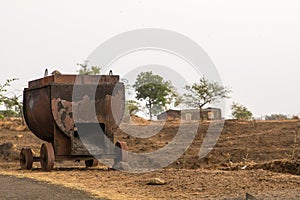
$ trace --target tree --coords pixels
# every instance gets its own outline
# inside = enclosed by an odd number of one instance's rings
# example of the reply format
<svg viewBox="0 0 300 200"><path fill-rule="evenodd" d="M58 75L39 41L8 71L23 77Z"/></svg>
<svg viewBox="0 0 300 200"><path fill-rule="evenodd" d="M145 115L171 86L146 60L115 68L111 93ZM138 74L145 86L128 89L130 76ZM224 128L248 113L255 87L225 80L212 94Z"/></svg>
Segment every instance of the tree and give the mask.
<svg viewBox="0 0 300 200"><path fill-rule="evenodd" d="M224 87L220 85L216 82L212 82L202 77L199 81L198 83L194 83L190 86L191 85L186 85L185 87L186 93L184 93L183 97L184 99L184 103L191 107L195 107L199 109L200 113L200 117L202 121L203 118L202 109L205 105L217 102L219 101L219 99L225 98L229 98L228 94L231 92L231 91Z"/></svg>
<svg viewBox="0 0 300 200"><path fill-rule="evenodd" d="M163 111L165 106L169 104L175 99L177 98L177 96L175 92L174 93L175 90L170 81L165 81L161 76L153 74L152 71L148 71L150 72L142 72L138 75L134 85L133 86L135 89L136 95L136 99L141 100L145 100L146 102L146 107L149 111L150 119L152 119L153 115L156 115L162 111Z"/></svg>
<svg viewBox="0 0 300 200"><path fill-rule="evenodd" d="M88 67L88 62L86 59L83 63L79 63L76 65L80 66L80 70L79 68L78 73L81 75L96 75L100 74L100 72L101 68L97 66L91 66L91 68Z"/></svg>
<svg viewBox="0 0 300 200"><path fill-rule="evenodd" d="M134 100L126 100L125 103L125 109L123 117L124 122L128 122L129 121L131 116L135 115L140 109L140 105L139 102L138 102Z"/></svg>
<svg viewBox="0 0 300 200"><path fill-rule="evenodd" d="M12 97L8 97L7 94L7 87L9 87L13 81L18 80L15 78L11 79L9 79L3 84L1 85L0 83L0 105L4 105L6 108L6 113L9 115L22 117L23 119L22 106L22 102L19 101L19 97L15 95ZM4 118L3 114L2 116L1 114L0 118Z"/></svg>
<svg viewBox="0 0 300 200"><path fill-rule="evenodd" d="M135 112L138 112L140 108L140 104L134 100L129 100L125 102L125 108L129 115L131 116L135 114L137 113Z"/></svg>
<svg viewBox="0 0 300 200"><path fill-rule="evenodd" d="M169 84L169 86L168 86L170 90L169 94L166 96L168 104L166 104L165 108L167 111L167 105L177 107L181 102L182 104L182 96L178 93L176 89L171 83L172 82L168 82Z"/></svg>
<svg viewBox="0 0 300 200"><path fill-rule="evenodd" d="M236 119L241 120L251 120L252 118L252 112L248 110L248 108L242 105L235 103L233 103L231 107L232 112L232 116Z"/></svg>

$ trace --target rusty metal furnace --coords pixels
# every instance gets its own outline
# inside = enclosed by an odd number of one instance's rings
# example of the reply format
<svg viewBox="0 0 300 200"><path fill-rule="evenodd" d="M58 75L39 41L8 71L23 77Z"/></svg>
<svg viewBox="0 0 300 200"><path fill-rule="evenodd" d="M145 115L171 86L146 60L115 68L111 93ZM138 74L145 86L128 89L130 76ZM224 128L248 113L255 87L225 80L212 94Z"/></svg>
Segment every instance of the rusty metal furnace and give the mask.
<svg viewBox="0 0 300 200"><path fill-rule="evenodd" d="M22 148L20 155L20 161L21 169L31 169L33 162L40 162L43 171L49 171L53 169L55 160L84 160L87 167L96 165L98 162L97 158L109 158L114 159L115 164L121 161L127 162L127 146L125 142L114 141L114 133L121 121L123 116L125 97L124 84L119 81L119 76L113 75L64 75L58 74L31 81L23 92L23 105L24 117L27 124L32 133L45 142L41 145L40 157L34 157L30 148Z"/></svg>

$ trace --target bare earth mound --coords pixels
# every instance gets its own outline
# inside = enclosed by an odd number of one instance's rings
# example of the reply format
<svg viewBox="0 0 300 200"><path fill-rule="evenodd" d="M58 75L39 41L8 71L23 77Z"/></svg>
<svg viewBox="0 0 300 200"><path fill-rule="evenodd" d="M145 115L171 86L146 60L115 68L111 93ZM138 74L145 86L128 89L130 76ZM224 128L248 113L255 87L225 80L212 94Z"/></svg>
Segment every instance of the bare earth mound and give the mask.
<svg viewBox="0 0 300 200"><path fill-rule="evenodd" d="M283 121L268 121L246 122L227 120L225 124L218 142L215 147L205 158L199 159L198 153L210 122L201 123L193 143L182 156L164 169L149 173L134 174L113 171L101 166L90 169L85 168L83 163L64 162L55 164L56 167L53 172L41 172L39 163L34 163L34 169L30 171L21 171L17 160L19 152L22 147L31 147L37 156L42 142L29 131L18 131L12 128L3 127L0 131L0 145L11 142L12 146L0 153L0 173L32 178L79 189L85 190L96 196L114 199L215 199L245 199L246 192L260 199L300 199L299 189L300 185L300 165L299 161L300 149L300 121L295 120ZM137 152L153 152L169 143L177 132L180 121L156 122L150 122L146 120L136 118L130 123L122 124L116 135L117 139L127 141L130 151ZM162 129L154 136L144 139L132 136L140 134L141 129L133 126L137 124L141 126L147 126L148 131L158 125L162 125ZM147 185L151 178L159 178L165 181L164 185ZM190 126L186 124L181 127L188 132ZM122 130L130 131L133 135L126 134Z"/></svg>

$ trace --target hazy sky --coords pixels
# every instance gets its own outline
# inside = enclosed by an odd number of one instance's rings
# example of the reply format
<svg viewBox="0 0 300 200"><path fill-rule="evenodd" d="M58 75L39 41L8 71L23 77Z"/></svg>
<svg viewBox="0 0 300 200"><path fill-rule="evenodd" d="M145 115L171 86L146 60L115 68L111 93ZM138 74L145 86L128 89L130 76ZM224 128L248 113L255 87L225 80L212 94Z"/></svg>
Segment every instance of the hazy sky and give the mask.
<svg viewBox="0 0 300 200"><path fill-rule="evenodd" d="M1 69L0 80L1 84L8 78L16 77L20 79L14 85L15 93L20 93L26 85L27 81L42 77L46 66L50 71L56 69L64 73L76 73L77 68L76 63L81 62L100 44L115 35L131 30L143 28L159 28L172 30L185 35L199 44L207 53L216 65L224 84L232 89L232 98L227 101L228 106L233 101L246 105L257 116L273 113L300 114L300 96L299 92L300 82L299 76L300 68L300 1L254 0L250 1L232 0L181 1L169 0L158 1L154 0L145 1L141 0L98 1L55 1L32 0L22 1L13 0L9 1L0 0L0 52L1 58L0 63Z"/></svg>

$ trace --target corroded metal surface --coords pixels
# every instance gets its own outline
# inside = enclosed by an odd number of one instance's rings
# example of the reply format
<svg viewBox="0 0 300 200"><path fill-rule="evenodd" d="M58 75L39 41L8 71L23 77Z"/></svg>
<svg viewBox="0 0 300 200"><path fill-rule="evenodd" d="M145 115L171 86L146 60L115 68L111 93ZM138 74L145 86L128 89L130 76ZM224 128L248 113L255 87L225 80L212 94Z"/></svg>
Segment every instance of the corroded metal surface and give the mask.
<svg viewBox="0 0 300 200"><path fill-rule="evenodd" d="M29 88L24 89L24 116L27 124L30 129L36 136L45 141L52 143L54 149L55 155L64 156L88 156L90 155L82 141L87 140L88 142L93 141L89 145L94 153L99 154L114 154L111 148L107 148L114 140L113 134L120 123L123 115L125 98L124 89L124 84L119 82L119 76L96 76L82 75L78 76L74 75L57 75L46 77L29 82ZM72 95L76 87L76 96ZM105 139L105 134L109 140Z"/></svg>
<svg viewBox="0 0 300 200"><path fill-rule="evenodd" d="M56 75L54 76L49 76L31 81L28 83L28 87L32 89L35 88L39 88L53 83L62 84L74 84L74 83L76 79L76 84L86 85L87 84L94 84L98 80L97 84L106 83L116 84L119 80L119 76L108 76L100 75L102 76L96 75Z"/></svg>
<svg viewBox="0 0 300 200"><path fill-rule="evenodd" d="M27 169L27 170L32 168L33 162L33 155L31 149L27 148L22 148L20 154L20 163L21 169Z"/></svg>
<svg viewBox="0 0 300 200"><path fill-rule="evenodd" d="M40 150L40 157L41 167L43 171L51 171L53 169L54 165L55 158L54 151L53 147L51 143L43 143Z"/></svg>
<svg viewBox="0 0 300 200"><path fill-rule="evenodd" d="M51 108L50 93L51 89L52 88L49 86L44 87L30 90L25 88L23 95L23 101L24 117L27 124L29 128L36 136L45 141L49 142L53 142L53 136L54 128L53 124L56 122L53 119Z"/></svg>
<svg viewBox="0 0 300 200"><path fill-rule="evenodd" d="M114 160L115 165L116 164L120 162L127 162L128 160L128 148L126 142L117 141L116 144L115 152L116 156Z"/></svg>

